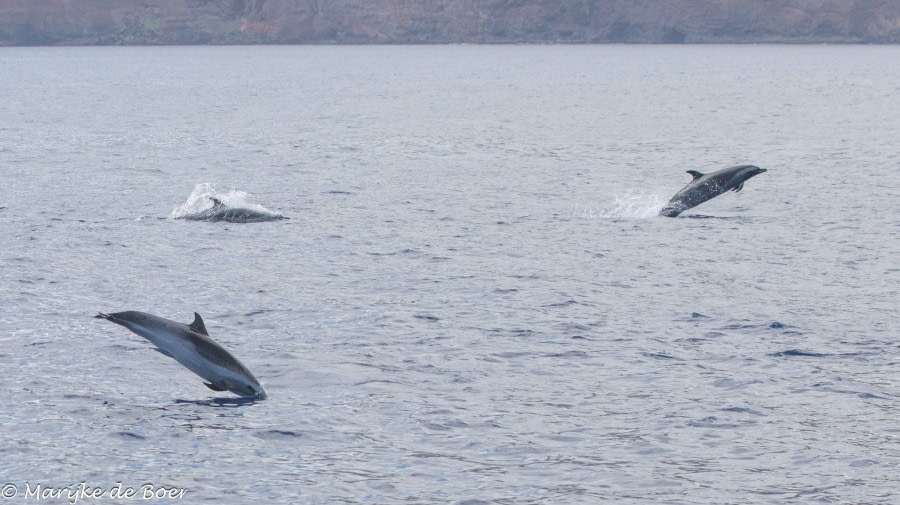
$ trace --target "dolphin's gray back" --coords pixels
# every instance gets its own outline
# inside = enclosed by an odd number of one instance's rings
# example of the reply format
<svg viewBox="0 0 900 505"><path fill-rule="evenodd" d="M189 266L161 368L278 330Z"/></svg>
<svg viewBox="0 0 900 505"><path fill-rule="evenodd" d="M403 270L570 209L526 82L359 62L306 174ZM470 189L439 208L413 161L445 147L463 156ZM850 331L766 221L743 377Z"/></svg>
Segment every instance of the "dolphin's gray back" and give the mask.
<svg viewBox="0 0 900 505"><path fill-rule="evenodd" d="M201 318L197 315L194 323L187 325L147 313L136 311L127 311L109 314L100 314L96 317L105 319L125 327L148 340L156 346L158 350L171 357L196 374L218 387L230 375L241 377L258 389L261 395L265 395L258 381L248 369L228 351L208 336ZM231 389L234 393L246 395L247 391Z"/></svg>
<svg viewBox="0 0 900 505"><path fill-rule="evenodd" d="M188 331L187 327L180 323L147 313L138 311L124 311L110 314L101 314L98 316L125 327L139 334L136 328L143 327L157 327L164 328L174 333Z"/></svg>
<svg viewBox="0 0 900 505"><path fill-rule="evenodd" d="M208 360L226 368L251 376L251 372L235 357L223 347L207 336L192 331L186 336L190 340L198 354Z"/></svg>
<svg viewBox="0 0 900 505"><path fill-rule="evenodd" d="M253 223L289 219L282 215L274 213L266 212L248 208L234 207L228 207L219 200L213 199L214 203L212 207L196 213L184 215L181 219L193 221L202 221L215 222L224 221L234 223Z"/></svg>
<svg viewBox="0 0 900 505"><path fill-rule="evenodd" d="M731 190L739 189L744 181L760 172L765 170L753 165L738 165L700 176L695 178L671 198L661 211L659 215L674 217L684 211Z"/></svg>
<svg viewBox="0 0 900 505"><path fill-rule="evenodd" d="M135 331L131 326L155 327L162 328L188 341L201 356L223 367L250 374L249 370L236 358L222 346L207 336L194 331L187 325L147 313L136 311L126 311L108 315L116 319L108 319ZM151 339L142 333L135 332L146 338Z"/></svg>

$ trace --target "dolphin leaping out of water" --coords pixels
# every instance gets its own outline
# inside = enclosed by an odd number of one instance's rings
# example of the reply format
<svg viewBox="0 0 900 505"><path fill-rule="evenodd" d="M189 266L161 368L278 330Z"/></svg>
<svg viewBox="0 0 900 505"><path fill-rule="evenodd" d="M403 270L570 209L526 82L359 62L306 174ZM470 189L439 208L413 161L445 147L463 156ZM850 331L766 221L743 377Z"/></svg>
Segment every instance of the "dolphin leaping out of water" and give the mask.
<svg viewBox="0 0 900 505"><path fill-rule="evenodd" d="M126 311L109 314L101 313L94 317L107 320L123 326L148 340L156 346L156 350L165 355L171 357L202 378L206 380L205 385L215 391L228 391L246 397L266 398L266 393L258 381L246 367L225 349L210 338L200 315L195 312L195 318L190 326L139 311Z"/></svg>
<svg viewBox="0 0 900 505"><path fill-rule="evenodd" d="M213 197L209 197L213 204L210 208L191 214L175 218L196 221L207 221L211 222L224 221L234 223L250 223L290 219L280 214L247 208L233 207L226 206L221 200Z"/></svg>
<svg viewBox="0 0 900 505"><path fill-rule="evenodd" d="M745 181L768 170L752 165L739 165L707 174L692 170L686 171L693 176L693 180L676 194L672 198L659 212L660 216L674 217L686 210L694 207L730 190L737 192L741 190Z"/></svg>

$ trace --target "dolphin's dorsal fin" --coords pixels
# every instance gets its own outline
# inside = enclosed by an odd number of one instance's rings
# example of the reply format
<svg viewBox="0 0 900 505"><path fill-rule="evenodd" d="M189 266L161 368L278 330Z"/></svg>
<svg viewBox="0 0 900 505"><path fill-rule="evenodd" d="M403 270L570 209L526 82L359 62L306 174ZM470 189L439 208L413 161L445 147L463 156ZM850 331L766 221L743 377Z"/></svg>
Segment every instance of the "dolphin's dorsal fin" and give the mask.
<svg viewBox="0 0 900 505"><path fill-rule="evenodd" d="M209 336L203 321L200 315L195 312L195 318L193 322L189 326L190 329L201 334Z"/></svg>
<svg viewBox="0 0 900 505"><path fill-rule="evenodd" d="M689 170L686 172L693 176L693 180L697 180L699 178L704 176L705 174L702 173L698 171L693 170Z"/></svg>

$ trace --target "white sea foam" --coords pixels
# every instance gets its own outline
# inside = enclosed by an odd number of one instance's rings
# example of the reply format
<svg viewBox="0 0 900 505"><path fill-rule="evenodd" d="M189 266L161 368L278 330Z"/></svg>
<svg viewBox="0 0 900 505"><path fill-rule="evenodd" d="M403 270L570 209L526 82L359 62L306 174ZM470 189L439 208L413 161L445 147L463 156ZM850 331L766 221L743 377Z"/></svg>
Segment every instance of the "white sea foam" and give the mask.
<svg viewBox="0 0 900 505"><path fill-rule="evenodd" d="M615 195L613 201L605 205L598 206L586 205L588 206L575 205L570 215L573 218L599 218L603 219L620 218L626 218L645 219L657 216L660 210L667 200L664 195L657 193L629 192L622 195Z"/></svg>

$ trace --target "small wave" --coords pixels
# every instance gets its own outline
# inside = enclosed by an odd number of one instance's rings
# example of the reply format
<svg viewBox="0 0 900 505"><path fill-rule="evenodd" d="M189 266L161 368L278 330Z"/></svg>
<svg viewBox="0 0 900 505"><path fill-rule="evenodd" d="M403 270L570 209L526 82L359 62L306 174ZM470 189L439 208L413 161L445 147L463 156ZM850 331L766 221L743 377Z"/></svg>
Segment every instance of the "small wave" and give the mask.
<svg viewBox="0 0 900 505"><path fill-rule="evenodd" d="M624 218L631 218L644 219L656 217L663 206L668 201L666 196L656 193L642 193L630 192L623 195L614 195L614 201L606 205L599 207L575 205L570 214L571 219L586 218L590 219L597 218L605 219Z"/></svg>

